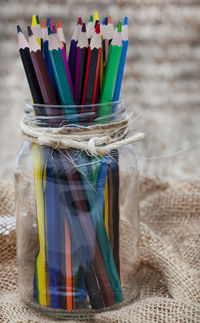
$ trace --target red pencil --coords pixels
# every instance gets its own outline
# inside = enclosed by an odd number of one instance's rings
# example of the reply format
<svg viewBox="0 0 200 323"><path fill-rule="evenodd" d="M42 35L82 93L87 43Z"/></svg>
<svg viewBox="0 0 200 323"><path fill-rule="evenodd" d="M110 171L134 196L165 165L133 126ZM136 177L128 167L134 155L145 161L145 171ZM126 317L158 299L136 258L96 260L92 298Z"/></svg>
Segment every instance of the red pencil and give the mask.
<svg viewBox="0 0 200 323"><path fill-rule="evenodd" d="M92 37L90 45L88 49L88 55L86 69L84 85L82 103L82 105L93 104L91 103L96 103L96 95L99 76L100 62L102 46L101 48L100 24L98 23L96 27L95 31ZM92 122L95 116L91 116L90 118L90 122ZM85 112L83 107L82 106L81 113ZM92 112L96 111L95 110L94 106L91 111Z"/></svg>

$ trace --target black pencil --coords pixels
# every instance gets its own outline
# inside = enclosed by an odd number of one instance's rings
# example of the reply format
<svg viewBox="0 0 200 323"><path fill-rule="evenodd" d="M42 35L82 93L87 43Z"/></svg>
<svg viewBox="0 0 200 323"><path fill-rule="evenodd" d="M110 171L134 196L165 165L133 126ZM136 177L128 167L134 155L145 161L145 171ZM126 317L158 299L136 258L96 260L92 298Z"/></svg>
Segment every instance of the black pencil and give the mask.
<svg viewBox="0 0 200 323"><path fill-rule="evenodd" d="M83 23L81 31L79 35L77 46L76 57L76 66L75 85L75 103L77 104L81 104L83 91L85 73L87 57L88 49L88 40L87 36L85 23Z"/></svg>
<svg viewBox="0 0 200 323"><path fill-rule="evenodd" d="M35 103L41 104L44 103L40 88L31 58L29 46L27 41L19 25L17 27L18 37L18 41L19 51L23 65L30 90L33 100L34 104ZM36 115L44 115L44 111L36 106L34 106Z"/></svg>

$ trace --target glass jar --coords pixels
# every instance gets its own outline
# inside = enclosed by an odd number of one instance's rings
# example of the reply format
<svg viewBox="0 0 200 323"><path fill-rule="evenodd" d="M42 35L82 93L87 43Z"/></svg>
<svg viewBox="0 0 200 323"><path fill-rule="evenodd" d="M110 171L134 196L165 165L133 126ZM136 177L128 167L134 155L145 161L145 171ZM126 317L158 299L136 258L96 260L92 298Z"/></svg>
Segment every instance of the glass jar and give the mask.
<svg viewBox="0 0 200 323"><path fill-rule="evenodd" d="M139 289L138 283L135 275L139 264L139 216L138 212L139 194L139 175L137 155L132 145L125 145L104 155L91 155L79 149L58 149L39 145L29 140L24 142L17 156L15 171L16 203L17 213L17 246L18 282L21 299L32 308L58 318L74 318L85 319L90 318L97 311L112 309L116 308L131 301L137 296ZM27 102L25 110L24 121L36 129L49 127L70 129L82 126L86 130L90 125L107 126L124 120L126 113L125 102L121 99L117 102L88 106L57 106L37 105ZM114 111L100 118L95 118L97 109L102 109Z"/></svg>

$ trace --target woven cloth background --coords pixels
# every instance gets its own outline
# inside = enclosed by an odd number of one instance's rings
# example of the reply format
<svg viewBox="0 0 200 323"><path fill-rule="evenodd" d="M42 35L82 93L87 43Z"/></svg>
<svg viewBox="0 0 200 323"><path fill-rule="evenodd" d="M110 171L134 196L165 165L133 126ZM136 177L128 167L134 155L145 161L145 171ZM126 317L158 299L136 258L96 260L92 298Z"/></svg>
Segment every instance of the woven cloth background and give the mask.
<svg viewBox="0 0 200 323"><path fill-rule="evenodd" d="M141 184L142 198L140 207L141 219L141 264L139 269L138 278L141 284L141 292L139 298L134 303L112 312L98 313L91 322L106 322L137 323L152 322L167 323L200 322L200 230L200 181L185 181L171 187L165 183L156 182L151 179L143 178ZM0 322L18 323L55 322L31 310L20 302L17 290L16 247L14 195L13 185L5 182L0 182L0 287Z"/></svg>
<svg viewBox="0 0 200 323"><path fill-rule="evenodd" d="M24 109L25 101L30 95L17 47L16 25L20 24L25 34L27 25L31 23L32 13L38 14L41 19L49 16L56 19L61 16L67 41L67 50L77 16L81 15L86 22L90 14L97 10L101 18L105 15L111 14L115 24L126 15L129 17L129 46L122 91L123 96L130 111L141 113L141 118L133 125L146 133L145 141L136 146L141 156L154 156L172 153L190 146L200 140L199 121L200 93L200 0L194 0L72 0L14 0L0 0L0 127L1 131L0 142L1 151L0 158L0 180L10 180L17 151L23 139L20 135L19 124ZM178 155L166 160L142 160L142 168L145 175L152 176L159 175L164 180L175 180L194 175L200 175L200 167L196 167L196 161L200 159L200 148Z"/></svg>

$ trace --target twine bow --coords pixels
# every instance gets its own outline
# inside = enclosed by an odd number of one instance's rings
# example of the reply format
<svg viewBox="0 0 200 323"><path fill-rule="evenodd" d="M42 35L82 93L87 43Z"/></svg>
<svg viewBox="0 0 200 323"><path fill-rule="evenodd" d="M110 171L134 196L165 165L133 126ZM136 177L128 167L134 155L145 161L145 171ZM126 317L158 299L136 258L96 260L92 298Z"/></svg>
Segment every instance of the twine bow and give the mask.
<svg viewBox="0 0 200 323"><path fill-rule="evenodd" d="M24 116L21 121L21 130L23 135L27 141L36 143L36 144L44 146L49 146L55 149L67 149L71 148L78 149L85 151L89 154L94 155L103 155L108 153L115 149L117 149L124 145L139 141L144 138L144 133L135 133L129 134L128 126L131 118L131 116L127 115L124 120L107 124L100 124L84 127L86 126L64 126L56 128L52 127L38 127L31 124L27 122L27 120Z"/></svg>

